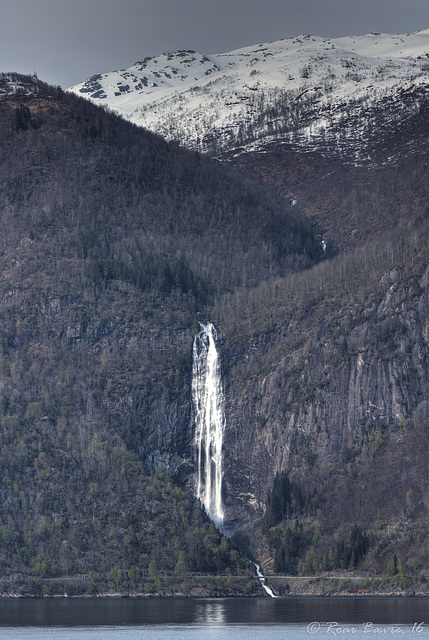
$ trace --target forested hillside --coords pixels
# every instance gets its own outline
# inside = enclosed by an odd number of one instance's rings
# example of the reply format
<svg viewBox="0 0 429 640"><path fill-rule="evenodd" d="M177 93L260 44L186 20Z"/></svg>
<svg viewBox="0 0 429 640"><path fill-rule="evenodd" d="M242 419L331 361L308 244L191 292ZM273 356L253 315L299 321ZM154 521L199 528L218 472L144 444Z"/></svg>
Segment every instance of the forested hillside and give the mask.
<svg viewBox="0 0 429 640"><path fill-rule="evenodd" d="M0 573L8 579L15 574L41 579L91 573L90 590L129 588L132 572L134 589L160 590L163 571L179 579L190 573L248 572L226 539L216 532L198 504L166 475L184 483L192 482L192 434L190 398L192 338L207 307L228 291L242 292L266 279L309 266L319 258L319 243L307 222L267 192L219 165L167 142L79 98L41 83L35 96L29 78L13 75L0 78L0 160L1 271L0 338L1 352Z"/></svg>
<svg viewBox="0 0 429 640"><path fill-rule="evenodd" d="M237 543L271 572L314 575L327 571L355 570L396 577L405 585L424 580L429 565L426 452L427 448L429 332L428 222L426 189L408 190L427 178L427 160L424 150L401 164L404 175L374 171L350 205L357 220L368 202L375 222L391 207L380 225L380 237L329 260L323 257L318 237L296 206L222 164L180 148L81 99L43 84L35 95L28 78L13 75L0 77L1 152L0 157L0 349L0 525L2 590L12 592L129 592L217 594L256 593L245 563L229 541L215 530L194 498L193 413L191 404L192 342L200 320L217 323L227 423L223 451L223 494L227 527ZM352 188L342 179L335 194L345 202ZM208 579L218 572L224 576L215 584ZM390 198L385 184L395 184Z"/></svg>
<svg viewBox="0 0 429 640"><path fill-rule="evenodd" d="M32 96L5 96L2 102L3 157L1 166L3 191L5 235L12 240L21 233L36 242L44 235L57 241L47 243L51 255L61 246L60 251L83 261L83 275L97 287L114 279L120 279L138 287L142 292L157 289L168 295L174 289L202 304L206 296L220 293L238 285L248 287L270 277L308 266L319 254L311 228L281 202L251 183L195 153L190 153L70 94L43 87L35 100Z"/></svg>

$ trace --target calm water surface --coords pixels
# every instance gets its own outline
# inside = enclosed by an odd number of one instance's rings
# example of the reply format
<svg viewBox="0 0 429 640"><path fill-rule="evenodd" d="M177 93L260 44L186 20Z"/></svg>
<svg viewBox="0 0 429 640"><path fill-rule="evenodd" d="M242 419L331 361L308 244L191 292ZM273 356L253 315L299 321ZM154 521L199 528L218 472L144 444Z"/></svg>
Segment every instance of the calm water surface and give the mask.
<svg viewBox="0 0 429 640"><path fill-rule="evenodd" d="M304 598L254 599L107 599L4 600L0 600L0 640L127 640L146 638L157 640L195 640L202 637L213 640L277 640L281 639L300 640L328 640L334 637L348 637L354 640L398 636L405 640L429 639L429 600L424 598L322 598L318 599Z"/></svg>

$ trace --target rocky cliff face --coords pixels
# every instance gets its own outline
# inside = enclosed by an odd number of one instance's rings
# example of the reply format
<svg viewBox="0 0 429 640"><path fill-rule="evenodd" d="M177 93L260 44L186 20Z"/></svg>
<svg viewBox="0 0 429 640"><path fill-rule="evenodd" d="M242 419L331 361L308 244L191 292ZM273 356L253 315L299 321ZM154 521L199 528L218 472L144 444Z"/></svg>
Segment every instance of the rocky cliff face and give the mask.
<svg viewBox="0 0 429 640"><path fill-rule="evenodd" d="M420 255L420 263L411 274L394 268L377 275L378 291L367 289L368 295L347 305L346 281L342 292L307 303L303 310L291 311L287 300L282 300L283 312L277 314L274 328L258 335L256 323L253 338L245 342L236 337L235 345L229 345L226 338L224 351L226 408L225 481L227 511L232 525L242 528L262 515L267 492L277 471L285 470L308 492L322 489L322 475L343 474L350 464L370 457L374 462L360 471L360 482L374 482L374 469L379 465L378 491L369 487L358 509L347 503L347 493L354 490L348 483L337 491L337 510L330 504L321 505L320 520L335 512L335 518L347 521L347 514L359 522L380 516L391 522L398 516L398 502L391 503L392 483L385 462L374 460L374 456L388 456L392 448L413 438L408 431L426 427L429 407L428 374L429 342L429 269ZM414 477L423 471L424 462L415 455L417 469L410 475L406 469L403 481L395 480L398 495L419 487Z"/></svg>

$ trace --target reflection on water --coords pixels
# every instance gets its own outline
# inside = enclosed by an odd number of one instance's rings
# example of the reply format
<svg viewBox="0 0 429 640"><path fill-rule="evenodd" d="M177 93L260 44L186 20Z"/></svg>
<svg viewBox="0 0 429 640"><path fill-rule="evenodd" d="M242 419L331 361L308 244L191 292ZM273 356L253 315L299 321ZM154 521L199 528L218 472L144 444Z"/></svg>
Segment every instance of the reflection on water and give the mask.
<svg viewBox="0 0 429 640"><path fill-rule="evenodd" d="M196 601L194 618L193 622L198 624L217 625L221 625L227 623L225 600L205 600L203 601Z"/></svg>

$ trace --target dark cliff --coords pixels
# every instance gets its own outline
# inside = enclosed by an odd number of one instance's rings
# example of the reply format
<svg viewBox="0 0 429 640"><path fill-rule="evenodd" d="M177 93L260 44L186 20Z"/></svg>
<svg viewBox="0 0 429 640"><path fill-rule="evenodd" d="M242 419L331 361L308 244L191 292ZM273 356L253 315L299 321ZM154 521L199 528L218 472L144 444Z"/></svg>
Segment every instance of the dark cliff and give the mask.
<svg viewBox="0 0 429 640"><path fill-rule="evenodd" d="M421 568L428 561L424 530L427 519L427 481L428 415L429 311L428 230L426 218L379 243L286 280L259 289L242 302L245 316L230 323L227 314L218 316L230 338L224 352L227 431L225 450L225 473L231 519L246 530L254 546L262 543L253 530L266 531L266 498L277 473L284 471L299 488L307 507L290 515L289 526L301 525L320 539L311 550L315 558L304 567L307 572L324 568L323 557L339 538L347 539L354 524L376 537L367 567L382 572L395 551L401 549L404 560L419 559ZM310 545L302 541L302 562Z"/></svg>

